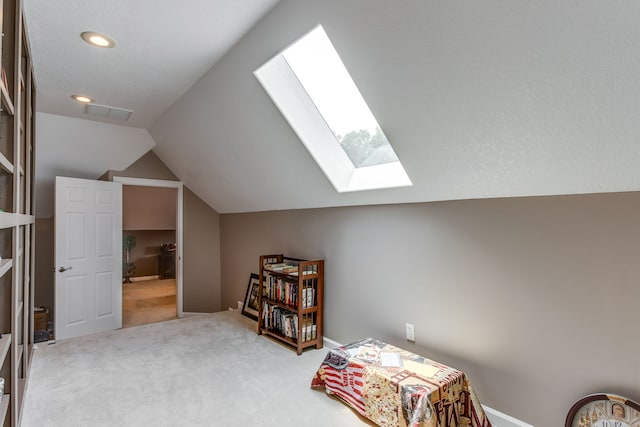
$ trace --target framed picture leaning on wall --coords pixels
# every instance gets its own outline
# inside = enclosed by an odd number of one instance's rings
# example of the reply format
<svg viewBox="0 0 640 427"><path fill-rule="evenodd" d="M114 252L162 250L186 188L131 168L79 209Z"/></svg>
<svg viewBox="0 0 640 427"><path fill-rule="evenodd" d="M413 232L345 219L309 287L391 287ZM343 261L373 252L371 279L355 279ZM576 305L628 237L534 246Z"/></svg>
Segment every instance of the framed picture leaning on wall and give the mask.
<svg viewBox="0 0 640 427"><path fill-rule="evenodd" d="M247 288L242 310L242 314L252 319L257 321L258 311L258 303L259 299L258 297L258 293L260 289L259 282L259 275L251 272Z"/></svg>

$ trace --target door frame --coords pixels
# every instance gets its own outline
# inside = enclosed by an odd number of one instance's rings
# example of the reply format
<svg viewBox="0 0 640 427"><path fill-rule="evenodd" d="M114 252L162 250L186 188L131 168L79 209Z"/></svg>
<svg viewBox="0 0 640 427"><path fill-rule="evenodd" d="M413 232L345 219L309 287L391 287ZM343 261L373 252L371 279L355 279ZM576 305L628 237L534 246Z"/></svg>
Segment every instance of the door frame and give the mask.
<svg viewBox="0 0 640 427"><path fill-rule="evenodd" d="M183 265L182 261L183 255L183 183L179 181L162 180L154 179L113 176L113 181L122 183L123 186L141 186L152 187L177 188L176 219L176 309L178 318L183 318Z"/></svg>

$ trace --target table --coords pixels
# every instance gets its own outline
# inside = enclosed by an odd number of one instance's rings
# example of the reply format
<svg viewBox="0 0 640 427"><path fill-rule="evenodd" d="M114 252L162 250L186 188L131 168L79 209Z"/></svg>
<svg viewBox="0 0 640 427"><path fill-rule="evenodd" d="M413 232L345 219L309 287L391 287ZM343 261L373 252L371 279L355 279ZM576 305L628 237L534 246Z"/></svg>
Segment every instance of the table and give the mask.
<svg viewBox="0 0 640 427"><path fill-rule="evenodd" d="M381 426L442 427L492 427L467 377L463 372L375 339L368 338L329 351L310 384L315 388L324 388L327 393L337 397L363 416Z"/></svg>

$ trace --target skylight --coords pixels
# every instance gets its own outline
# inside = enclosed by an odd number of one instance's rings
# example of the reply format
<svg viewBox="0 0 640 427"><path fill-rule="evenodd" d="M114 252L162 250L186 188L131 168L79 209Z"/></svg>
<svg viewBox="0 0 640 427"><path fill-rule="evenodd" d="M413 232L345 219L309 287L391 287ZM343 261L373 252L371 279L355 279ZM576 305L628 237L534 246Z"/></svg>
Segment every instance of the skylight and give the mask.
<svg viewBox="0 0 640 427"><path fill-rule="evenodd" d="M411 182L394 151L363 98L322 27L318 26L291 46L265 64L254 73L265 89L338 192L409 186Z"/></svg>

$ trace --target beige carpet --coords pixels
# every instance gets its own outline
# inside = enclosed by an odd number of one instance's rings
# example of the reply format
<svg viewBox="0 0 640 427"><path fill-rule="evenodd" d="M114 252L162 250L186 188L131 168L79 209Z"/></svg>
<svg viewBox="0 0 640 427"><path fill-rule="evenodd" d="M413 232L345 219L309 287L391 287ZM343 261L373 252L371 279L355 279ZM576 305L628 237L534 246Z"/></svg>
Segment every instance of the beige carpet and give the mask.
<svg viewBox="0 0 640 427"><path fill-rule="evenodd" d="M22 427L131 426L359 426L368 425L345 405L310 387L311 379L326 354L326 350L307 350L299 357L292 350L255 333L256 323L234 311L227 311L58 341L52 345L40 344L34 355L25 398Z"/></svg>
<svg viewBox="0 0 640 427"><path fill-rule="evenodd" d="M124 328L169 320L176 319L176 284L175 279L164 279L162 280L149 280L123 284L122 320Z"/></svg>

